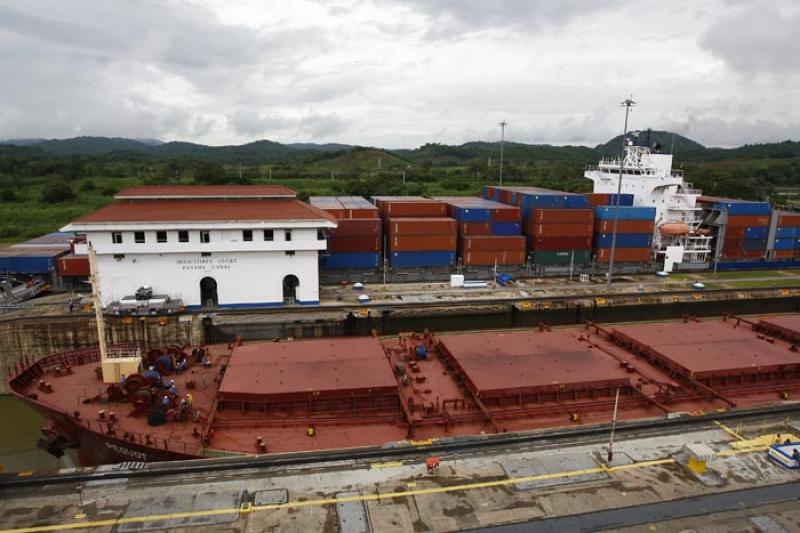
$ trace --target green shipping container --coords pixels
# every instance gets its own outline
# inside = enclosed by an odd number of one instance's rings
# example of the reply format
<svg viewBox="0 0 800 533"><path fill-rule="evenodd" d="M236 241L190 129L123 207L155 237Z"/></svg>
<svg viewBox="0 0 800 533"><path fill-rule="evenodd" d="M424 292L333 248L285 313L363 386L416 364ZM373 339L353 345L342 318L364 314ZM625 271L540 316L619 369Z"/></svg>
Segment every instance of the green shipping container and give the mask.
<svg viewBox="0 0 800 533"><path fill-rule="evenodd" d="M532 264L537 265L569 265L573 260L573 252L574 254L574 264L587 264L591 262L591 250L579 249L574 250L540 251L532 253Z"/></svg>

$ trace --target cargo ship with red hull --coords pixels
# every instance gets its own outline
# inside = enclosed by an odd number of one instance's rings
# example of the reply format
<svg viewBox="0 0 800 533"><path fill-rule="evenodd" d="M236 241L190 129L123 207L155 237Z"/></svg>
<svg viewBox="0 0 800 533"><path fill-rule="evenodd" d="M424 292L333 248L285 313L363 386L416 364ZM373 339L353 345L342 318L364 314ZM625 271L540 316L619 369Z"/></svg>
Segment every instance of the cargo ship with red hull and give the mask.
<svg viewBox="0 0 800 533"><path fill-rule="evenodd" d="M57 455L69 447L77 447L83 464L167 460L404 445L419 441L609 424L617 403L619 420L638 420L674 417L692 413L776 406L790 402L800 390L800 314L755 317L721 317L708 319L559 328L461 333L409 333L391 337L354 337L243 343L190 348L175 347L136 352L133 347L108 347L109 353L137 353L136 370L109 384L98 347L57 354L35 361L26 360L9 370L10 391L48 418L40 446Z"/></svg>

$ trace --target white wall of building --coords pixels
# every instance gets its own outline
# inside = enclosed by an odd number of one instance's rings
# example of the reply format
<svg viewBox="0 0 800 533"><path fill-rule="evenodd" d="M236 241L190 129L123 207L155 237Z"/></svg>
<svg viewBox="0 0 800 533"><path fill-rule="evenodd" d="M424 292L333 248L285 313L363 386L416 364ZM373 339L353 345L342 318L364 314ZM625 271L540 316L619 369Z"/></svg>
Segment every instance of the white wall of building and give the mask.
<svg viewBox="0 0 800 533"><path fill-rule="evenodd" d="M326 240L320 239L316 227L273 227L273 241L264 241L263 227L252 228L253 241L244 241L242 231L249 228L234 224L219 228L208 228L209 242L200 242L200 229L189 229L189 242L179 242L178 231L159 224L128 224L112 232L122 234L122 243L113 242L111 230L87 232L87 239L95 249L103 306L133 294L141 286L151 286L154 294L165 294L182 300L188 306L202 306L200 282L204 277L212 277L217 283L218 306L267 306L280 305L284 302L283 281L285 276L294 275L300 280L296 292L296 303L313 304L319 301L318 251L326 249ZM167 232L167 242L158 243L154 226ZM135 231L144 231L145 243L135 243ZM292 231L290 240L286 239L286 230Z"/></svg>
<svg viewBox="0 0 800 533"><path fill-rule="evenodd" d="M218 306L262 306L279 305L283 303L283 278L288 275L295 275L299 280L296 298L298 303L319 303L318 251L307 251L296 251L292 256L283 251L261 251L211 252L210 256L203 257L196 253L174 253L152 254L127 253L123 258L116 258L112 254L97 254L97 264L103 301L103 305L135 293L137 288L148 285L152 287L154 294L166 294L174 298L180 298L188 306L201 306L200 280L209 275L217 282Z"/></svg>

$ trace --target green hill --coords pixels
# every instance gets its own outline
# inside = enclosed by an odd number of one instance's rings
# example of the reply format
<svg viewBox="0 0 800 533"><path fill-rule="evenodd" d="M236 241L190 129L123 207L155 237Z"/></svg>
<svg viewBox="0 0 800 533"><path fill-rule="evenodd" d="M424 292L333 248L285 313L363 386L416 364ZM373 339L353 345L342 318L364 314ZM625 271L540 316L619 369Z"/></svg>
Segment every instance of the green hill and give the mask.
<svg viewBox="0 0 800 533"><path fill-rule="evenodd" d="M660 151L677 155L692 155L704 152L707 149L702 145L681 135L670 132L657 130L645 130L637 134L629 132L628 139L638 139L637 144L653 147L660 147ZM622 135L618 135L609 141L594 148L596 152L604 156L620 154L622 147Z"/></svg>

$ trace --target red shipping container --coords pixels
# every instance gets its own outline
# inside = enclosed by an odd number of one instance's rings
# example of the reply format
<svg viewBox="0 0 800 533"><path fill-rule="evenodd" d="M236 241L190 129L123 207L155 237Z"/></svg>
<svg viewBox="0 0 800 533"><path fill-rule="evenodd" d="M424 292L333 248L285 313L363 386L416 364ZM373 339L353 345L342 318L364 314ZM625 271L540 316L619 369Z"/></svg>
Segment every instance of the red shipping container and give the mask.
<svg viewBox="0 0 800 533"><path fill-rule="evenodd" d="M521 222L521 212L519 208L512 206L501 208L492 208L492 221L497 222Z"/></svg>
<svg viewBox="0 0 800 533"><path fill-rule="evenodd" d="M605 193L590 193L585 195L587 197L588 201L590 207L605 206L609 204L610 199L610 195Z"/></svg>
<svg viewBox="0 0 800 533"><path fill-rule="evenodd" d="M454 233L453 235L407 235L393 236L390 241L390 247L392 252L409 251L456 251L456 237Z"/></svg>
<svg viewBox="0 0 800 533"><path fill-rule="evenodd" d="M591 237L593 233L594 227L591 223L587 224L563 223L558 224L535 224L531 227L527 228L530 235L537 237Z"/></svg>
<svg viewBox="0 0 800 533"><path fill-rule="evenodd" d="M60 277L82 277L90 275L90 268L88 256L84 255L79 255L69 254L59 258L57 262L57 270Z"/></svg>
<svg viewBox="0 0 800 533"><path fill-rule="evenodd" d="M332 216L337 219L346 219L346 210L339 208L319 208Z"/></svg>
<svg viewBox="0 0 800 533"><path fill-rule="evenodd" d="M617 233L652 233L654 228L654 221L646 220L618 220ZM595 220L595 231L598 233L604 233L608 234L613 232L614 222L613 220Z"/></svg>
<svg viewBox="0 0 800 533"><path fill-rule="evenodd" d="M780 213L778 217L778 227L800 227L800 213Z"/></svg>
<svg viewBox="0 0 800 533"><path fill-rule="evenodd" d="M377 218L373 218L369 219L365 218L361 219L343 219L337 221L338 228L331 230L331 235L340 236L365 236L369 235L378 236L381 234L381 219Z"/></svg>
<svg viewBox="0 0 800 533"><path fill-rule="evenodd" d="M345 218L350 219L368 219L379 218L380 214L379 210L376 208L372 209L366 208L360 208L356 209L346 209L346 214Z"/></svg>
<svg viewBox="0 0 800 533"><path fill-rule="evenodd" d="M725 231L725 240L727 244L729 241L740 240L745 238L746 232L747 227L741 226L743 227L727 227Z"/></svg>
<svg viewBox="0 0 800 533"><path fill-rule="evenodd" d="M489 251L485 252L471 251L462 254L462 258L464 266L491 266L495 264L500 265L521 265L526 263L526 255L524 251L513 252L511 251Z"/></svg>
<svg viewBox="0 0 800 533"><path fill-rule="evenodd" d="M531 246L533 250L546 251L553 251L571 249L591 249L592 241L592 237L537 237L531 239Z"/></svg>
<svg viewBox="0 0 800 533"><path fill-rule="evenodd" d="M393 218L388 220L388 230L389 236L402 235L456 235L457 231L456 221L450 218Z"/></svg>
<svg viewBox="0 0 800 533"><path fill-rule="evenodd" d="M721 257L724 259L728 259L732 260L739 259L757 259L762 258L765 254L765 250L739 250L727 252L723 250Z"/></svg>
<svg viewBox="0 0 800 533"><path fill-rule="evenodd" d="M533 209L531 219L532 223L552 224L561 223L585 223L592 224L594 220L594 210L590 209Z"/></svg>
<svg viewBox="0 0 800 533"><path fill-rule="evenodd" d="M735 216L728 216L727 227L760 227L769 226L770 220L770 216L762 215L739 215Z"/></svg>
<svg viewBox="0 0 800 533"><path fill-rule="evenodd" d="M777 259L792 259L797 255L795 250L773 250L773 257Z"/></svg>
<svg viewBox="0 0 800 533"><path fill-rule="evenodd" d="M461 249L464 251L503 251L524 252L526 242L524 236L476 236L474 237L462 237L461 242Z"/></svg>
<svg viewBox="0 0 800 533"><path fill-rule="evenodd" d="M615 248L614 258L615 262L651 262L651 252L650 248ZM602 263L606 263L610 261L611 252L611 248L600 248L596 250L596 261Z"/></svg>
<svg viewBox="0 0 800 533"><path fill-rule="evenodd" d="M432 201L390 201L386 200L381 202L380 206L381 212L383 218L413 217L447 217L447 205L443 202L431 200Z"/></svg>
<svg viewBox="0 0 800 533"><path fill-rule="evenodd" d="M460 235L469 236L492 235L492 227L490 222L463 222L458 225L458 231Z"/></svg>
<svg viewBox="0 0 800 533"><path fill-rule="evenodd" d="M328 240L328 250L334 252L376 252L381 250L381 238L377 236L340 236L331 236Z"/></svg>

